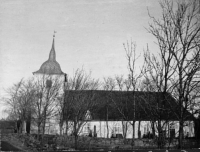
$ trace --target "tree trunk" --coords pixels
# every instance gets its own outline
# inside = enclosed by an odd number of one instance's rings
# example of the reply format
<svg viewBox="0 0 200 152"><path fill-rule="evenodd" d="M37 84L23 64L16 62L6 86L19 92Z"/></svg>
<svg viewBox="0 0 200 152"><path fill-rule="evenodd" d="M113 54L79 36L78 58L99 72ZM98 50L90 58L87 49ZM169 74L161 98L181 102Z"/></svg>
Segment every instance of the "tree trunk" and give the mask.
<svg viewBox="0 0 200 152"><path fill-rule="evenodd" d="M152 128L153 140L155 137L155 125L153 120L152 122Z"/></svg>
<svg viewBox="0 0 200 152"><path fill-rule="evenodd" d="M60 122L59 125L60 131L60 135L62 135L63 126L63 122Z"/></svg>
<svg viewBox="0 0 200 152"><path fill-rule="evenodd" d="M106 121L107 134L107 138L109 138L109 130L108 121Z"/></svg>
<svg viewBox="0 0 200 152"><path fill-rule="evenodd" d="M26 130L27 134L30 134L31 123L30 119L28 122L27 120L26 126Z"/></svg>
<svg viewBox="0 0 200 152"><path fill-rule="evenodd" d="M75 148L77 151L78 147L78 136L76 132L74 136L75 138Z"/></svg>
<svg viewBox="0 0 200 152"><path fill-rule="evenodd" d="M132 141L131 146L132 144L132 148L133 150L133 146L136 144L134 144L135 134L135 120L133 120L132 126L133 130L132 135Z"/></svg>
<svg viewBox="0 0 200 152"><path fill-rule="evenodd" d="M158 148L161 149L162 147L162 131L161 122L162 121L158 120L158 140L157 145L158 143Z"/></svg>
<svg viewBox="0 0 200 152"><path fill-rule="evenodd" d="M180 120L179 123L179 133L178 146L179 149L182 149L183 135L183 125L184 121L182 120Z"/></svg>
<svg viewBox="0 0 200 152"><path fill-rule="evenodd" d="M66 119L66 129L65 134L68 135L68 128L69 130L68 126L69 128L68 122Z"/></svg>
<svg viewBox="0 0 200 152"><path fill-rule="evenodd" d="M140 132L141 121L139 121L138 128L138 137L140 140L141 136L141 130Z"/></svg>
<svg viewBox="0 0 200 152"><path fill-rule="evenodd" d="M26 122L26 130L27 134L30 134L31 128L31 112L29 112L28 116L28 120Z"/></svg>
<svg viewBox="0 0 200 152"><path fill-rule="evenodd" d="M126 121L122 121L122 125L123 133L123 138L126 139L127 132L127 128L128 122Z"/></svg>
<svg viewBox="0 0 200 152"><path fill-rule="evenodd" d="M41 131L40 128L40 127L41 126L39 122L38 125L37 124L38 127L38 131L37 138L39 141L39 136Z"/></svg>
<svg viewBox="0 0 200 152"><path fill-rule="evenodd" d="M22 123L23 122L19 119L17 122L17 133L21 133Z"/></svg>
<svg viewBox="0 0 200 152"><path fill-rule="evenodd" d="M107 138L109 138L109 131L108 118L108 106L106 109L106 121L107 133Z"/></svg>
<svg viewBox="0 0 200 152"><path fill-rule="evenodd" d="M45 127L46 123L46 119L45 117L42 127L42 135L46 134L45 133Z"/></svg>
<svg viewBox="0 0 200 152"><path fill-rule="evenodd" d="M77 126L78 124L75 120L74 123L74 127L73 125L74 129L74 139L75 137L74 147L77 151L78 147L78 131Z"/></svg>
<svg viewBox="0 0 200 152"><path fill-rule="evenodd" d="M43 121L44 119L43 124L43 129L42 132L43 130L42 135L43 137L45 133L45 131L46 120L47 114L47 108L48 110L47 103L44 108L44 112ZM46 101L48 104L49 98L50 87L46 89L48 89L47 92Z"/></svg>

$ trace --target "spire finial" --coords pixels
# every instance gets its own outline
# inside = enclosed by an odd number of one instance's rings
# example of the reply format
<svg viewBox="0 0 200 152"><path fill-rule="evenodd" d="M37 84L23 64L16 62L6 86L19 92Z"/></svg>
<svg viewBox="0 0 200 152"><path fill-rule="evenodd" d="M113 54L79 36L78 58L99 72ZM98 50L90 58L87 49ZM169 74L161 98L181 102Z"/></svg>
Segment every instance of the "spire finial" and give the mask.
<svg viewBox="0 0 200 152"><path fill-rule="evenodd" d="M56 30L55 32L54 30L53 39L55 36Z"/></svg>

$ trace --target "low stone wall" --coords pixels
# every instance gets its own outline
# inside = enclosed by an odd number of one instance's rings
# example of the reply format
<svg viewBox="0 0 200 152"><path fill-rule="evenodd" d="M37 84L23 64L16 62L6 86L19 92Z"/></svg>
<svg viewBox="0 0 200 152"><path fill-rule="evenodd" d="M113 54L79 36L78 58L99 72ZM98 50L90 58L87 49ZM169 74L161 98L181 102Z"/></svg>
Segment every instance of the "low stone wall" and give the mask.
<svg viewBox="0 0 200 152"><path fill-rule="evenodd" d="M128 139L108 138L103 138L79 136L78 139L78 147L81 149L85 149L89 150L94 149L132 149L132 148L137 149L154 149L158 148L157 142L156 139L135 139L134 142L133 146L132 144L132 139ZM64 135L62 136L58 136L56 140L57 145L65 147L74 147L74 145L75 141L73 136L68 136ZM196 141L198 140L188 139L184 139L183 142L183 147L186 148L196 148L200 146L200 142ZM178 139L174 139L170 141L171 140L167 139L163 141L164 143L163 148L176 149L178 145Z"/></svg>
<svg viewBox="0 0 200 152"><path fill-rule="evenodd" d="M117 148L117 147L120 148L121 146L121 148L125 147L129 149L130 148L131 150L132 146L132 139L127 139L109 138L103 138L87 137L82 136L78 137L78 145L86 149L90 149L92 147L97 147L95 148L102 147L110 149ZM57 137L56 141L58 145L66 147L74 147L74 144L75 140L73 136L66 136L65 135ZM135 139L134 142L134 147L147 147L151 146L152 147L156 147L156 145L153 145L153 141L152 143L151 140Z"/></svg>

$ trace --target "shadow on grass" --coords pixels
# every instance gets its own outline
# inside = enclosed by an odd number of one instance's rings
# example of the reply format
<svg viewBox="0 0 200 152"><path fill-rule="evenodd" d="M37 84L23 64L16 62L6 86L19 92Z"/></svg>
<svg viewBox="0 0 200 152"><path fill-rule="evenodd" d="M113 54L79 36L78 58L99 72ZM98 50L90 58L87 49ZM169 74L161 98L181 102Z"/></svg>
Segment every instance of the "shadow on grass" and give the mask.
<svg viewBox="0 0 200 152"><path fill-rule="evenodd" d="M15 147L9 143L5 141L1 141L1 151L21 151L21 150Z"/></svg>

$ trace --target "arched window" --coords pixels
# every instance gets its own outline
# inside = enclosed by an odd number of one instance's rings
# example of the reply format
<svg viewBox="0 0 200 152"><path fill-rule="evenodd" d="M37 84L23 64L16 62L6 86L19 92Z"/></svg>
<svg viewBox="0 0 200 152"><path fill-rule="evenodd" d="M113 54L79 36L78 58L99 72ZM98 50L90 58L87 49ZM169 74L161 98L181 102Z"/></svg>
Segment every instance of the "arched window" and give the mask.
<svg viewBox="0 0 200 152"><path fill-rule="evenodd" d="M92 119L91 114L91 113L88 109L85 116L85 120L91 120Z"/></svg>

